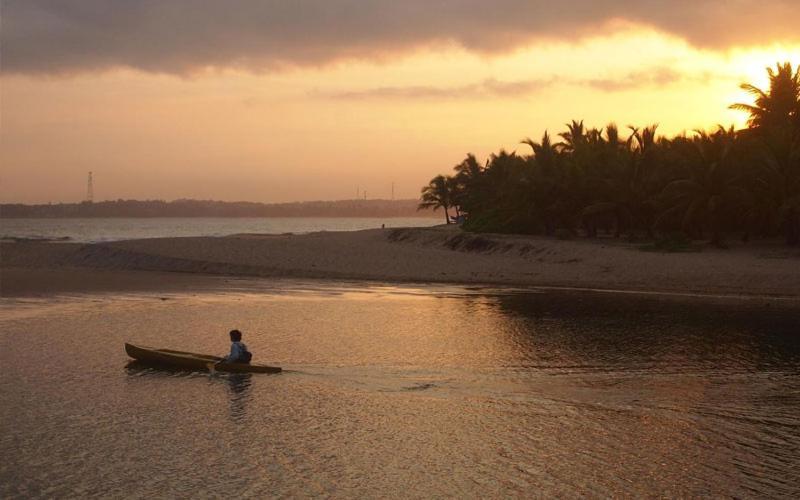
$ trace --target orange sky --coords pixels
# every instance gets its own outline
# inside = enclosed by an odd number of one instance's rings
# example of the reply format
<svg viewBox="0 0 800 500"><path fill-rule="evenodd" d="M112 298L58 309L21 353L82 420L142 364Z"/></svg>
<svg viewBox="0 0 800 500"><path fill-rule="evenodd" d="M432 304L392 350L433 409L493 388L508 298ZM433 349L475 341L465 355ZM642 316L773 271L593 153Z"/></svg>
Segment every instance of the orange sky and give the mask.
<svg viewBox="0 0 800 500"><path fill-rule="evenodd" d="M167 56L155 68L121 59L129 53L102 54L88 61L60 53L49 58L32 49L11 54L0 81L0 161L0 202L80 201L85 195L86 172L94 171L96 199L210 198L226 200L279 201L353 198L358 187L371 198L389 198L392 181L398 197L417 197L420 187L436 174L446 172L469 151L482 158L499 148L529 152L518 142L529 135L538 138L544 130L561 131L565 122L580 118L592 126L660 123L659 131L670 134L720 123L742 125L745 117L726 108L730 103L748 99L737 88L743 80L765 85L765 66L788 60L800 65L800 41L787 37L761 44L752 41L721 47L695 40L692 32L671 32L640 23L616 20L599 28L590 26L576 39L563 40L555 35L477 49L460 40L441 40L363 53L347 47L342 57L321 56L291 64L291 50L279 62L252 64L235 59L173 64ZM14 19L3 18L4 31ZM67 60L73 65L53 66Z"/></svg>

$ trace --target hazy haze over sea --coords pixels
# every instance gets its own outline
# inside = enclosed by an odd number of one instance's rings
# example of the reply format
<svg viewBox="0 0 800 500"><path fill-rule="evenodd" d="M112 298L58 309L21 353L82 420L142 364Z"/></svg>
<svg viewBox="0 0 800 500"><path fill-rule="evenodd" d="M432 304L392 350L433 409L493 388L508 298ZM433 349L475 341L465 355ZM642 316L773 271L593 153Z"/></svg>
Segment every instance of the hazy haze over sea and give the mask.
<svg viewBox="0 0 800 500"><path fill-rule="evenodd" d="M303 233L322 231L351 231L380 228L383 223L387 227L426 227L443 223L443 219L426 217L383 218L299 217L273 218L215 218L193 217L189 218L96 218L74 219L70 218L44 219L23 218L17 219L0 219L0 238L49 239L65 239L77 242L93 242L166 237L211 236L224 236L242 233L264 233L268 234Z"/></svg>

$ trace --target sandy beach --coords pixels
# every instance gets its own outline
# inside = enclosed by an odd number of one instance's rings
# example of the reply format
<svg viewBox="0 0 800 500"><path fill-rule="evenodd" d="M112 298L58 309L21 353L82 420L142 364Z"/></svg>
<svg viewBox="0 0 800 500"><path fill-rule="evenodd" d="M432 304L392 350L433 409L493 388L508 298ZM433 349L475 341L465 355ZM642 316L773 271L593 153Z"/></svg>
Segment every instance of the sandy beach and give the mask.
<svg viewBox="0 0 800 500"><path fill-rule="evenodd" d="M0 284L3 296L42 294L50 292L192 288L217 285L222 277L300 278L404 282L474 284L582 288L651 292L753 296L773 296L800 299L800 250L779 244L740 244L728 249L704 248L697 252L675 253L645 252L636 244L618 240L583 240L565 241L543 237L508 235L478 235L465 233L454 227L380 229L350 232L323 232L301 235L264 235L246 234L215 238L163 238L92 244L29 242L2 243L2 280Z"/></svg>

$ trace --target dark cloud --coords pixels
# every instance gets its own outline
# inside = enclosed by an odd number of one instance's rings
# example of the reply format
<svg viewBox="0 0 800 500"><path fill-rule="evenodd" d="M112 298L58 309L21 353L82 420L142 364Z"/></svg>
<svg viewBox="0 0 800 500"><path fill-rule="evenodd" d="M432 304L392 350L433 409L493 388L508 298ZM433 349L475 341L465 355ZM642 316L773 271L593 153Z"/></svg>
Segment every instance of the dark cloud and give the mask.
<svg viewBox="0 0 800 500"><path fill-rule="evenodd" d="M567 85L589 88L605 92L615 92L665 86L689 81L706 82L712 77L708 74L698 75L688 75L669 68L655 67L640 71L629 73L618 77L600 78L571 78L565 77L508 81L501 81L494 79L487 79L477 83L455 86L402 86L369 88L365 89L327 92L323 91L314 92L313 96L327 98L347 100L370 99L448 99L502 97L515 97L533 94L548 87Z"/></svg>
<svg viewBox="0 0 800 500"><path fill-rule="evenodd" d="M576 40L606 28L611 21L624 20L650 26L686 39L696 46L714 48L799 40L800 0L344 0L2 0L0 15L0 64L6 73L64 73L126 67L155 72L186 73L210 67L243 67L256 70L292 65L324 64L344 58L378 58L429 45L455 44L472 51L493 53L508 50L538 39Z"/></svg>

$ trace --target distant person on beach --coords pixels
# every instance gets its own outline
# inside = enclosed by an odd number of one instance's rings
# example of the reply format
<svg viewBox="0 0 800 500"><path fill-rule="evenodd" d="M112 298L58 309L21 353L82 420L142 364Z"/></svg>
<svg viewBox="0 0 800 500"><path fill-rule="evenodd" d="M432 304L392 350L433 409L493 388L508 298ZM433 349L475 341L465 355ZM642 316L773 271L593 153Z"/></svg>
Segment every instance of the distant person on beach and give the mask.
<svg viewBox="0 0 800 500"><path fill-rule="evenodd" d="M241 331L234 329L229 332L231 343L231 347L230 354L222 359L220 362L229 363L251 363L252 355L248 350L245 344L241 341L242 337Z"/></svg>

